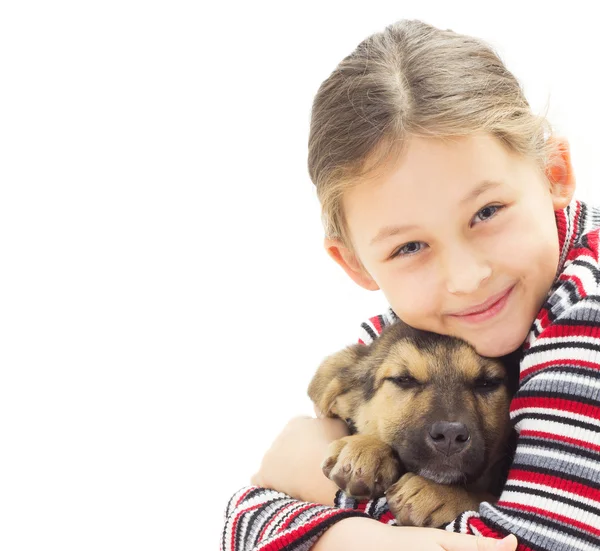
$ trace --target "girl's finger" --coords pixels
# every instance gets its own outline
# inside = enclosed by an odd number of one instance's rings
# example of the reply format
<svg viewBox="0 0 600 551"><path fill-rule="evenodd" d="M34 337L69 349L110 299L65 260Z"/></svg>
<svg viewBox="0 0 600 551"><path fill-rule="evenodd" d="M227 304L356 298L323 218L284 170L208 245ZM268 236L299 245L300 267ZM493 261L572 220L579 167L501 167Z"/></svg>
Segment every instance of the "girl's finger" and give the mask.
<svg viewBox="0 0 600 551"><path fill-rule="evenodd" d="M514 535L510 535L501 540L479 536L477 537L454 534L451 536L460 536L448 538L441 545L445 551L516 551L517 547L517 540Z"/></svg>
<svg viewBox="0 0 600 551"><path fill-rule="evenodd" d="M489 547L495 551L516 551L518 543L517 539L514 535L510 535L501 540L496 540L495 547Z"/></svg>

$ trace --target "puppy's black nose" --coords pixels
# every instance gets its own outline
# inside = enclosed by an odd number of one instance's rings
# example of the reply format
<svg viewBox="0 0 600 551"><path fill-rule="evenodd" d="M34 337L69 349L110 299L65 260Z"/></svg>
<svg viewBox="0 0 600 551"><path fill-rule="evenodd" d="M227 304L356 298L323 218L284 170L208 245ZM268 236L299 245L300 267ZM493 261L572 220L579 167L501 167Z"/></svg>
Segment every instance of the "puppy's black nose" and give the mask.
<svg viewBox="0 0 600 551"><path fill-rule="evenodd" d="M470 439L470 434L465 424L457 422L438 421L432 424L429 433L430 443L439 451L448 456L461 452L463 450Z"/></svg>

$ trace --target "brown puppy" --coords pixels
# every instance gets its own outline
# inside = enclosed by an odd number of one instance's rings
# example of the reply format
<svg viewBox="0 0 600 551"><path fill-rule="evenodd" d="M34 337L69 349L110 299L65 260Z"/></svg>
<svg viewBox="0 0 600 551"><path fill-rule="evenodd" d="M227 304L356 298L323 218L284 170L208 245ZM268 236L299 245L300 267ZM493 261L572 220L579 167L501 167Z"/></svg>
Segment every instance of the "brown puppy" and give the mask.
<svg viewBox="0 0 600 551"><path fill-rule="evenodd" d="M319 368L309 386L308 395L325 415L345 420L353 434L332 443L323 465L323 472L349 495L362 498L375 498L386 495L390 509L402 525L439 526L451 521L463 511L477 509L481 501L495 501L512 456L509 405L515 382L502 361L479 356L472 347L462 340L416 330L399 322L387 328L370 346L353 345L327 358ZM517 372L511 363L511 373Z"/></svg>

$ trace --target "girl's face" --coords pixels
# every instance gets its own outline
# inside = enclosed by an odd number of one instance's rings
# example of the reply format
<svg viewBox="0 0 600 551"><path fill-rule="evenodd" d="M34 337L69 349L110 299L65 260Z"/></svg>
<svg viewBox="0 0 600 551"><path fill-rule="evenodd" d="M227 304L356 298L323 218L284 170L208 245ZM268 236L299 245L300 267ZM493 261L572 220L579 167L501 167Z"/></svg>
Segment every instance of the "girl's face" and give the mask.
<svg viewBox="0 0 600 551"><path fill-rule="evenodd" d="M369 289L381 289L395 312L403 321L416 328L459 337L471 343L481 355L496 357L514 351L523 343L556 275L559 258L559 245L554 210L566 207L571 200L574 184L567 146L564 146L556 183L551 184L534 162L510 152L496 139L489 135L475 135L451 140L413 138L400 160L375 179L346 191L343 202L346 220L356 256L337 242L328 240L326 245L330 253L358 283Z"/></svg>

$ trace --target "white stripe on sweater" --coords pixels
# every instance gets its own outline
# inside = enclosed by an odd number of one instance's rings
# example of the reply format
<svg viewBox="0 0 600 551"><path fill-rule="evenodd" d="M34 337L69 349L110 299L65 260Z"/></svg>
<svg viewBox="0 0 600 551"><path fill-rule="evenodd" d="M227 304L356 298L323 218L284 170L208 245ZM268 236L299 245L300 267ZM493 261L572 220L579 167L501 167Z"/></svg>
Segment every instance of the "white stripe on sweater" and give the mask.
<svg viewBox="0 0 600 551"><path fill-rule="evenodd" d="M599 355L597 351L582 348L572 347L562 347L558 349L544 350L535 351L533 347L523 360L520 367L521 372L531 367L536 366L547 361L554 361L552 362L563 361L568 365L572 364L574 360L593 361L597 364L600 360ZM542 344L553 344L553 339L549 338L544 338ZM579 341L579 337L572 337L571 342L586 342L584 341ZM597 338L595 344L599 344Z"/></svg>
<svg viewBox="0 0 600 551"><path fill-rule="evenodd" d="M536 430L541 420L535 418L536 414L540 415L541 414L557 416L597 426L600 428L600 420L590 417L563 410L557 409L538 407L525 407L516 409L511 412L511 418L524 414L528 416L516 423L515 428L519 431L525 428L532 430Z"/></svg>
<svg viewBox="0 0 600 551"><path fill-rule="evenodd" d="M518 453L525 455L525 454L543 458L547 460L552 459L559 460L591 470L600 472L600 462L577 456L573 454L566 454L560 450L553 450L546 447L543 449L528 445L520 445L518 448ZM561 473L557 471L558 477Z"/></svg>
<svg viewBox="0 0 600 551"><path fill-rule="evenodd" d="M482 508L489 508L491 512L487 513L487 517L500 517L507 526L515 526L519 527L525 532L538 535L542 538L561 544L560 549L579 549L583 551L599 551L596 545L587 543L583 540L554 530L545 526L533 523L528 520L522 519L517 516L508 515L487 503L483 503ZM518 531L513 529L512 532L519 538ZM550 548L546 544L544 548ZM556 549L556 546L551 546Z"/></svg>
<svg viewBox="0 0 600 551"><path fill-rule="evenodd" d="M535 419L535 430L553 435L565 437L600 445L600 431L586 429L582 427L575 427L571 425L557 421L553 421L542 419ZM544 446L544 441L541 441L539 445ZM558 413L562 418L563 414ZM543 438L552 438L552 436Z"/></svg>
<svg viewBox="0 0 600 551"><path fill-rule="evenodd" d="M548 486L540 483L512 479L507 482L512 486L517 486L523 488L527 488L532 490L546 493L550 492L554 494L580 503L594 508L600 511L600 502L559 488L548 488ZM504 495L507 495L513 491L504 491L501 498L504 500L511 501ZM530 497L524 501L526 502L531 500L530 494L526 494Z"/></svg>
<svg viewBox="0 0 600 551"><path fill-rule="evenodd" d="M542 381L571 383L585 386L591 389L600 389L600 379L594 379L586 375L578 373L554 372L550 373L540 372L536 377L536 382Z"/></svg>
<svg viewBox="0 0 600 551"><path fill-rule="evenodd" d="M589 512L581 508L558 501L553 499L541 497L539 495L535 497L535 507L558 514L588 525L592 527L596 527L600 525L600 515ZM532 495L514 491L504 491L501 498L503 502L526 503L532 500Z"/></svg>

